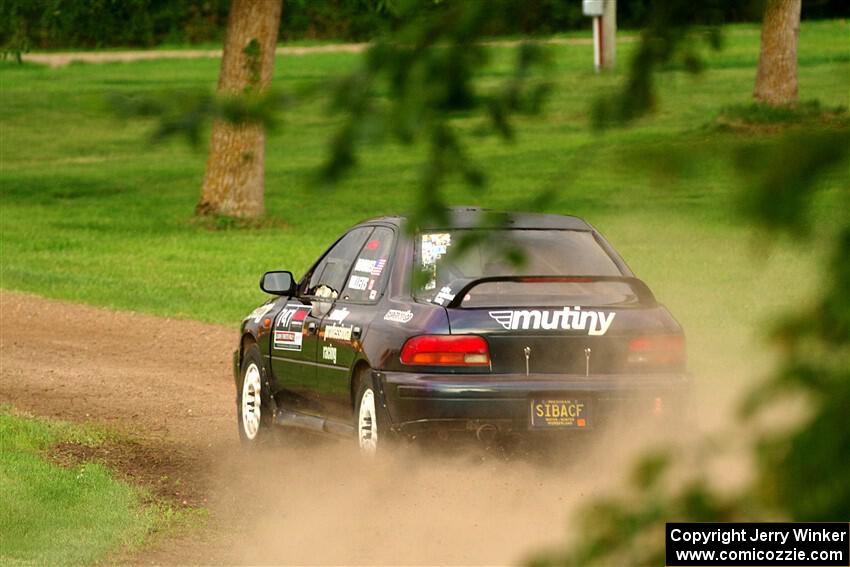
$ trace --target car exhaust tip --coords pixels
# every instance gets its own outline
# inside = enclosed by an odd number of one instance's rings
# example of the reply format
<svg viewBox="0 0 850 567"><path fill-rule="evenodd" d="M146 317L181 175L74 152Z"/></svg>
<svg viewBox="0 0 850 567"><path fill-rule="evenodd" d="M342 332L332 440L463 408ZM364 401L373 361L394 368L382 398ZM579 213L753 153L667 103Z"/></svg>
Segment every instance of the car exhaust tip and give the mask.
<svg viewBox="0 0 850 567"><path fill-rule="evenodd" d="M476 431L476 438L481 442L488 444L492 443L495 440L498 433L498 429L494 425L490 424L482 424Z"/></svg>

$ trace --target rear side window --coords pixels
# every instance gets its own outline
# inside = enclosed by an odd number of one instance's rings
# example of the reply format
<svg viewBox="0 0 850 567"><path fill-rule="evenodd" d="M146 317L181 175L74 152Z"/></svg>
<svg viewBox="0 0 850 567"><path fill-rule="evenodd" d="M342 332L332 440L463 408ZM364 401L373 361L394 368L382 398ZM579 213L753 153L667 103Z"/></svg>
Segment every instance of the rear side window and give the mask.
<svg viewBox="0 0 850 567"><path fill-rule="evenodd" d="M377 227L366 241L355 260L344 291L341 295L343 299L354 301L375 301L382 291L388 277L390 258L394 241L394 234L391 229L384 227Z"/></svg>
<svg viewBox="0 0 850 567"><path fill-rule="evenodd" d="M307 289L305 291L306 295L321 295L327 297L338 297L344 289L346 278L353 264L357 254L369 237L373 229L369 227L360 227L352 230L344 236L332 247L315 268L310 277Z"/></svg>

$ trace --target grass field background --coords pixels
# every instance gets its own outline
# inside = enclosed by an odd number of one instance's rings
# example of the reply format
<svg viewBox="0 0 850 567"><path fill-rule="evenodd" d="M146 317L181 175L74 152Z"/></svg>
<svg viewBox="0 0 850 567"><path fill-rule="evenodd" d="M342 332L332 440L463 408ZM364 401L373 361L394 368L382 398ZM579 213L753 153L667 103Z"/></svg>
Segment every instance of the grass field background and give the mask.
<svg viewBox="0 0 850 567"><path fill-rule="evenodd" d="M0 61L0 287L74 301L235 326L264 296L256 287L262 271L289 268L299 275L346 227L368 217L412 209L423 150L386 144L365 149L357 173L333 191L314 188L310 182L324 156L338 119L326 113L326 100L319 94L286 115L268 138L266 168L268 222L266 228L215 230L192 220L206 160L205 147L193 148L179 141L150 145L151 122L120 122L105 102L108 94L181 93L215 89L218 71L217 60L201 59L69 66L55 69ZM731 164L731 148L757 135L716 130L711 124L725 106L750 103L760 34L756 26L727 27L723 51L706 53L706 71L695 77L674 68L659 74L659 111L629 128L598 134L589 127L588 110L593 99L618 85L623 75L596 75L590 70L591 46L553 45L555 91L544 116L518 119L516 140L511 145L487 138L475 140L470 154L489 175L485 193L473 193L458 183L446 189L449 202L507 210L523 208L537 191L554 186L559 191L547 211L582 216L601 230L683 324L688 334L690 363L704 408L722 421L736 390L764 371L771 354L759 346L772 316L803 300L819 282L816 267L823 253L817 242L804 248L786 241L767 246L762 235L744 223L735 202L742 185ZM33 523L45 527L37 539L11 542L13 557L45 564L64 560L59 552L81 533L67 530L90 513L106 514L111 526L130 526L121 534L102 527L88 549L68 552L72 562L92 560L109 547L132 538L143 521L134 516L134 494L93 464L82 472L96 494L79 487L76 470L57 470L35 454L58 439L54 428L0 414L4 496L11 488L17 506L28 511L1 510L0 534L14 534ZM850 89L850 26L846 21L804 22L800 36L800 97L828 107L847 106ZM289 91L337 76L359 63L359 54L324 54L278 57L275 85ZM833 189L850 183L848 171L833 171L817 204L817 225L829 231L830 220L848 212ZM486 86L509 72L513 48L492 47L492 62L477 79ZM49 502L36 489L42 481L65 496ZM619 45L622 69L634 44ZM470 132L477 126L471 120L463 126ZM37 483L28 487L20 475ZM72 507L70 516L57 507Z"/></svg>

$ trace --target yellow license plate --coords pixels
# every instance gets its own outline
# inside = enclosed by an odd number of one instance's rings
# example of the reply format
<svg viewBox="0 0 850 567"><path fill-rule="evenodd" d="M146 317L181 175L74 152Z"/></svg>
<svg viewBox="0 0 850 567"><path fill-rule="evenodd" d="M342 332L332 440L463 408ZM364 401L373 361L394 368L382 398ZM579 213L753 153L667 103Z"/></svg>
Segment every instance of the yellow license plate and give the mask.
<svg viewBox="0 0 850 567"><path fill-rule="evenodd" d="M586 429L590 427L589 410L589 405L585 399L563 399L531 400L531 426L537 428L545 428L550 427L565 428Z"/></svg>

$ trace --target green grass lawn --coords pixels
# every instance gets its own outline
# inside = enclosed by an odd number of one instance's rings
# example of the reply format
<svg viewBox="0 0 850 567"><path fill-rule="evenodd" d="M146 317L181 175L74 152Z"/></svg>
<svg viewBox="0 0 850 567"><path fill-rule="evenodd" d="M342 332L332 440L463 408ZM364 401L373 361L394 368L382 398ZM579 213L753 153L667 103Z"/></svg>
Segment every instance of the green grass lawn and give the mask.
<svg viewBox="0 0 850 567"><path fill-rule="evenodd" d="M7 63L0 67L2 158L2 286L75 301L234 325L263 298L256 285L264 270L287 268L298 274L345 228L369 216L410 210L414 203L422 149L388 145L367 147L355 175L333 191L313 188L310 181L322 159L338 118L328 116L322 95L302 103L297 112L286 114L268 140L266 166L268 228L214 231L191 221L205 165L205 151L175 140L156 146L147 142L152 123L118 121L104 102L107 94L178 93L215 88L219 61L203 59L94 65L77 64L57 69ZM554 186L558 192L548 211L581 215L606 234L641 278L670 306L689 332L693 367L698 373L727 375L749 369L750 356L736 357L776 308L800 299L818 280L809 270L818 259L818 248L764 247L761 237L743 224L734 202L741 185L730 161L730 149L747 136L707 128L723 107L750 102L760 37L756 26L729 26L722 52L706 52L706 71L697 77L674 69L659 75L659 111L629 128L598 135L588 125L588 108L594 97L615 87L623 76L598 76L591 72L591 46L553 46L555 91L544 116L518 119L516 140L509 144L488 138L472 139L470 153L489 175L485 193L474 193L458 183L446 189L449 202L501 209L521 208L539 190ZM799 39L800 97L830 107L847 104L850 73L847 21L804 22ZM275 84L289 91L343 73L359 62L356 53L278 57ZM478 80L487 85L509 72L513 48L493 46L491 63ZM828 189L817 210L824 223L841 212ZM833 172L827 187L849 182L847 172ZM622 43L619 50L623 69L635 43Z"/></svg>
<svg viewBox="0 0 850 567"><path fill-rule="evenodd" d="M84 463L69 467L57 466L46 459L51 447L63 442L94 446L103 442L107 433L97 429L17 415L0 408L0 565L76 565L96 562L118 547L136 547L162 520L159 509L142 506L139 491L114 478L113 473L100 464Z"/></svg>

